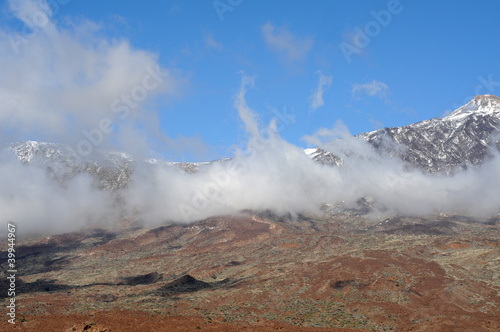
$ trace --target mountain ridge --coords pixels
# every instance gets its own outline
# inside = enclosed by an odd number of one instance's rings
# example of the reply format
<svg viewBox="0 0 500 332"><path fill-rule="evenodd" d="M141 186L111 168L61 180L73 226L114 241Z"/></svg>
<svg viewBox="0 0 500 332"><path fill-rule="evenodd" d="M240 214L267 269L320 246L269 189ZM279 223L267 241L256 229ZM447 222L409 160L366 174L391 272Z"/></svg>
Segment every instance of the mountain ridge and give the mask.
<svg viewBox="0 0 500 332"><path fill-rule="evenodd" d="M478 95L468 103L444 117L438 117L399 127L384 128L370 132L362 133L355 136L365 141L380 152L384 151L390 155L397 156L408 165L432 173L440 173L451 174L459 170L463 170L480 165L486 160L492 157L491 151L494 146L500 152L500 98L492 95ZM311 158L320 163L338 166L342 164L341 158L321 147L305 150Z"/></svg>
<svg viewBox="0 0 500 332"><path fill-rule="evenodd" d="M492 147L500 151L500 98L492 95L478 95L468 103L444 117L438 117L399 127L385 128L356 135L355 137L366 142L378 152L397 157L409 166L431 173L452 174L458 170L463 170L481 165L484 161L492 157ZM126 153L115 151L96 150L95 154L79 163L75 163L71 156L75 151L65 144L31 141L12 143L7 149L14 153L18 160L23 163L40 162L46 167L54 178L61 181L81 173L89 173L97 179L97 186L102 189L116 190L127 186L134 168L132 157ZM182 172L193 173L214 162L227 161L227 158L214 161L193 163L185 162L169 162L150 158L143 161L148 165L161 165L173 167ZM325 165L338 166L344 165L342 158L329 151L323 146L303 150L314 161Z"/></svg>

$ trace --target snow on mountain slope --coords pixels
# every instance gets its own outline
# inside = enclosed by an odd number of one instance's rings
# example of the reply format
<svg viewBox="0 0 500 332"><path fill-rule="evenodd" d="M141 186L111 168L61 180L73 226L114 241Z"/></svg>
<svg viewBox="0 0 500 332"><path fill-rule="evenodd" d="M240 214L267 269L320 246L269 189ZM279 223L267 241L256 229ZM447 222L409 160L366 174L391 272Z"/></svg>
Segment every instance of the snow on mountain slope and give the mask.
<svg viewBox="0 0 500 332"><path fill-rule="evenodd" d="M318 147L317 148L313 148L304 150L307 155L313 160L321 164L333 166L341 166L343 163L341 158L325 150Z"/></svg>
<svg viewBox="0 0 500 332"><path fill-rule="evenodd" d="M481 115L486 116L490 115L496 117L500 117L500 98L493 95L482 95L474 97L474 99L465 105L456 110L444 118L446 122L447 121L460 121L469 116L474 115Z"/></svg>
<svg viewBox="0 0 500 332"><path fill-rule="evenodd" d="M500 98L492 95L482 95L476 97L465 105L443 118L436 118L401 127L387 128L360 134L356 136L366 141L376 149L397 156L411 166L433 173L438 172L448 174L460 169L464 170L481 164L487 159L491 157L492 148L500 150ZM326 164L337 165L341 163L339 158L320 148L308 149L306 153L315 161Z"/></svg>
<svg viewBox="0 0 500 332"><path fill-rule="evenodd" d="M70 146L62 144L31 141L11 144L8 149L14 153L19 161L25 164L37 164L45 168L53 179L61 183L70 178L82 173L87 173L93 176L96 182L96 186L102 189L114 190L126 187L133 169L132 164L132 158L128 155L121 152L97 150L90 158L81 158Z"/></svg>

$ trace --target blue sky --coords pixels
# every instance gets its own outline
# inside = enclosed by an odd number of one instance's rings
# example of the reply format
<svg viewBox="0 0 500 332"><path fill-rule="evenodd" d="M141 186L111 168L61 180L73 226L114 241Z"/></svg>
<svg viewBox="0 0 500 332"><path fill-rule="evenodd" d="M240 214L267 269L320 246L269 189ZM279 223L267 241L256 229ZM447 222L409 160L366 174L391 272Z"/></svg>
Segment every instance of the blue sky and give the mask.
<svg viewBox="0 0 500 332"><path fill-rule="evenodd" d="M210 159L229 155L231 146L245 142L245 131L234 105L234 98L241 84L241 72L254 78L255 86L247 91L247 102L263 125L277 117L281 137L296 145L308 147L302 137L312 134L322 127L332 128L339 119L355 134L385 127L400 126L442 115L462 105L477 94L500 94L500 38L498 26L499 2L494 0L474 1L426 1L422 0L378 1L270 1L230 0L141 2L137 1L53 0L51 20L56 28L73 26L72 38L80 38L98 50L101 42L126 41L129 46L128 52L138 59L143 52L176 77L167 93L155 93L153 98L141 106L154 118L156 129L174 142L188 142L174 153L170 151L176 143L155 148L164 156L183 160ZM8 35L22 32L24 23L14 14L7 1L0 1L2 30ZM14 138L19 139L39 138L32 132L18 130ZM93 34L77 34L82 26ZM202 154L197 148L197 142L203 142ZM0 53L9 53L4 42ZM82 134L73 130L76 142ZM21 45L26 49L35 41ZM0 65L8 66L7 60Z"/></svg>

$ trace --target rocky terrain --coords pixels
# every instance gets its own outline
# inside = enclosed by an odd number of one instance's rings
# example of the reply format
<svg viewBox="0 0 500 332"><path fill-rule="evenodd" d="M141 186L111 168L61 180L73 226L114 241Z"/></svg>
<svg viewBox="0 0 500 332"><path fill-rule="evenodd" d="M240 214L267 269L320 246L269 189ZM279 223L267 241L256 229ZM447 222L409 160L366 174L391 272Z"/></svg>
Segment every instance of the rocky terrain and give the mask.
<svg viewBox="0 0 500 332"><path fill-rule="evenodd" d="M138 224L125 221L111 229L89 229L62 235L34 235L18 238L17 322L14 328L4 318L0 323L3 330L22 331L238 331L313 330L342 331L498 331L500 327L500 218L481 220L463 216L396 217L380 220L342 214L303 215L293 220L266 213L249 212L238 216L218 216L189 225L166 224L155 228L145 228ZM5 283L6 264L2 264L1 280ZM4 263L7 254L4 250L1 254Z"/></svg>

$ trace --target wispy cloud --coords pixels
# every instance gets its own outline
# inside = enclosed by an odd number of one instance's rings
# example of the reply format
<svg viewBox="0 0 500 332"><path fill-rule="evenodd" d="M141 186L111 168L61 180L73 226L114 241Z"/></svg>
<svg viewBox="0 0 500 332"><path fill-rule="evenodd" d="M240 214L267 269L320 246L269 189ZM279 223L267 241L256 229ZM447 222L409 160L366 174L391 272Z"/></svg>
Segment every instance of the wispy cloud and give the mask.
<svg viewBox="0 0 500 332"><path fill-rule="evenodd" d="M318 71L319 77L319 82L317 88L313 93L310 98L311 102L310 109L315 110L320 107L324 105L323 94L331 85L332 83L332 76L323 75L321 71Z"/></svg>
<svg viewBox="0 0 500 332"><path fill-rule="evenodd" d="M110 16L110 20L111 20L116 23L124 25L127 24L127 19L123 16L116 14L114 14Z"/></svg>
<svg viewBox="0 0 500 332"><path fill-rule="evenodd" d="M268 48L285 56L288 61L294 61L302 59L306 56L313 46L313 40L310 38L301 38L294 35L285 27L275 27L272 23L268 22L261 27L264 39Z"/></svg>
<svg viewBox="0 0 500 332"><path fill-rule="evenodd" d="M368 120L371 124L373 129L376 130L383 128L384 128L384 123L374 118L375 117L371 114L369 114L369 116Z"/></svg>
<svg viewBox="0 0 500 332"><path fill-rule="evenodd" d="M354 96L358 96L362 94L365 94L369 96L378 96L382 98L386 98L390 90L388 86L384 83L379 81L373 80L372 82L364 84L354 84L353 86L352 93Z"/></svg>
<svg viewBox="0 0 500 332"><path fill-rule="evenodd" d="M208 33L205 37L205 46L209 49L213 49L219 51L220 51L223 49L223 45L219 42L215 40L212 33Z"/></svg>

